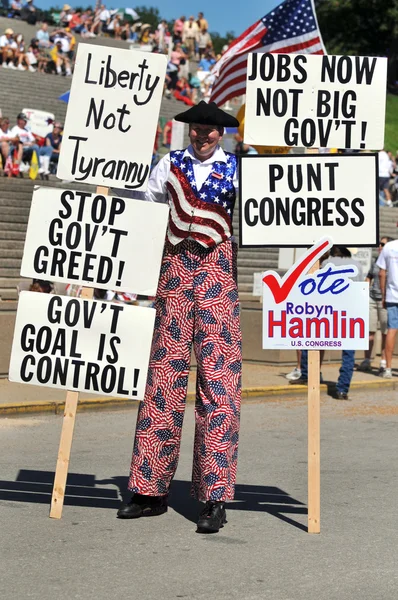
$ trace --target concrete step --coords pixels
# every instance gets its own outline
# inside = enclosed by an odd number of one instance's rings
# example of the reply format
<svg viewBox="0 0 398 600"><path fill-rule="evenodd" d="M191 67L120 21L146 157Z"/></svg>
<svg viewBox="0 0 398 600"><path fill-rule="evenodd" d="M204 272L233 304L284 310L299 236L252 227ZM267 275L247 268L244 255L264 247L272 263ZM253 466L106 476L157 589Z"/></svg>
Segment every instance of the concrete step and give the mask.
<svg viewBox="0 0 398 600"><path fill-rule="evenodd" d="M265 270L266 268L270 268L271 263L275 267L275 263L261 259L242 259L238 258L238 262L237 260L239 271L244 269L252 272ZM276 265L277 267L277 262Z"/></svg>
<svg viewBox="0 0 398 600"><path fill-rule="evenodd" d="M7 220L13 217L14 216L28 216L29 214L29 208L28 206L24 206L14 205L16 206L11 206L0 208L0 218L1 220L4 214L7 218Z"/></svg>
<svg viewBox="0 0 398 600"><path fill-rule="evenodd" d="M12 229L10 228L9 223L0 223L0 240L10 240L25 241L26 228L23 224L21 229L19 228L19 224L14 223L14 228Z"/></svg>
<svg viewBox="0 0 398 600"><path fill-rule="evenodd" d="M16 287L14 288L0 288L0 301L10 301L10 300L14 301L18 299L18 292ZM0 311L1 309L1 302L0 304Z"/></svg>
<svg viewBox="0 0 398 600"><path fill-rule="evenodd" d="M18 285L21 280L21 276L19 276L15 278L9 277L0 277L0 288L3 289L16 289Z"/></svg>
<svg viewBox="0 0 398 600"><path fill-rule="evenodd" d="M23 248L19 249L8 249L8 250L0 248L0 264L6 266L5 264L5 260L14 258L19 260L22 258L23 252Z"/></svg>
<svg viewBox="0 0 398 600"><path fill-rule="evenodd" d="M31 204L31 194L27 193L20 193L13 196L4 194L0 189L0 210L4 209L3 208L19 206L24 208L25 206L29 208Z"/></svg>
<svg viewBox="0 0 398 600"><path fill-rule="evenodd" d="M25 224L25 230L28 219L29 211L25 211L21 208L22 214L18 212L7 213L5 216L4 212L0 213L0 218L3 224L7 218L7 226L9 225L11 229L18 224ZM2 228L0 222L0 230ZM13 209L16 210L18 209Z"/></svg>
<svg viewBox="0 0 398 600"><path fill-rule="evenodd" d="M6 240L0 239L0 251L7 250L21 250L22 252L24 245L24 241L22 240Z"/></svg>
<svg viewBox="0 0 398 600"><path fill-rule="evenodd" d="M2 266L0 266L0 277L11 278L15 278L20 277L20 269L14 267L6 268Z"/></svg>
<svg viewBox="0 0 398 600"><path fill-rule="evenodd" d="M4 258L1 262L1 267L6 268L19 268L21 263L21 261L17 258L13 258Z"/></svg>

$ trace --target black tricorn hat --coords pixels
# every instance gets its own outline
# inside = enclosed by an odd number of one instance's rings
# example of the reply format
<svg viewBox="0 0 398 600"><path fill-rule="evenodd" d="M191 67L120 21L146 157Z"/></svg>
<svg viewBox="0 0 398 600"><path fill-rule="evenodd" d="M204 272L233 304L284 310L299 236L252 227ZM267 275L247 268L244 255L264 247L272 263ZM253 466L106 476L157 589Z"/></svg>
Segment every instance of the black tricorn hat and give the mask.
<svg viewBox="0 0 398 600"><path fill-rule="evenodd" d="M223 127L239 127L239 121L235 118L221 109L213 102L207 103L203 100L188 110L178 114L174 117L176 121L179 121L185 123L194 123L206 125L213 125Z"/></svg>

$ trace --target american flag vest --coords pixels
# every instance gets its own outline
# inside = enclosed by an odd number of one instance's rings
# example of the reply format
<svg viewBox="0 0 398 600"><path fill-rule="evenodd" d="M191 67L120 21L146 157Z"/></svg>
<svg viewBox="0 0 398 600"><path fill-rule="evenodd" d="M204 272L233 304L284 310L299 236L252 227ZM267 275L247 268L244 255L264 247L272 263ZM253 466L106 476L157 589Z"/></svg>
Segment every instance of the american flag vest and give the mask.
<svg viewBox="0 0 398 600"><path fill-rule="evenodd" d="M172 245L176 245L188 237L195 240L204 247L212 247L232 237L232 218L236 195L233 180L237 164L237 159L235 155L225 152L227 162L217 161L212 164L212 171L200 189L197 189L194 174L192 161L189 156L184 158L184 151L171 151L170 156L170 174L167 182L170 210L167 238Z"/></svg>

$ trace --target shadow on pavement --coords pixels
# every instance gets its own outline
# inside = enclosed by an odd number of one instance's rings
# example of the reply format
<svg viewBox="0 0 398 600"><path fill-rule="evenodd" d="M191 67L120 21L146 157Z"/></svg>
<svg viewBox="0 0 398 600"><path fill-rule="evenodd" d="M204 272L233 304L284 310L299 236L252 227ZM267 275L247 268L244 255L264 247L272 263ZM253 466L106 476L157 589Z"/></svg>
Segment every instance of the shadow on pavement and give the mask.
<svg viewBox="0 0 398 600"><path fill-rule="evenodd" d="M118 476L103 480L99 480L92 474L68 473L64 505L98 508L107 508L117 510L120 505L120 497L124 501L128 501L131 495L127 490L128 477ZM307 527L291 518L286 514L307 515L307 508L301 502L291 497L288 493L276 487L237 484L236 489L235 500L227 505L228 510L258 511L267 513L303 531L307 531ZM21 469L15 481L0 481L0 500L6 501L50 504L54 477L54 472ZM190 482L181 480L173 480L169 500L169 506L189 521L196 522L199 510L198 502L190 497ZM112 484L113 488L101 487Z"/></svg>

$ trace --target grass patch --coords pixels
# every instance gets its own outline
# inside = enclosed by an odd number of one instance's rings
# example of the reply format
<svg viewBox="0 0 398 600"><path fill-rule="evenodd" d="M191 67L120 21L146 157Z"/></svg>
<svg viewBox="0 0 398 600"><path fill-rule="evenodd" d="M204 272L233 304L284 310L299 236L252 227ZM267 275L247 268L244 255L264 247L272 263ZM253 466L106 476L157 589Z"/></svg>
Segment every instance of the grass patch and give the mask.
<svg viewBox="0 0 398 600"><path fill-rule="evenodd" d="M398 150L398 96L390 94L387 95L386 112L385 135L385 148L393 153L394 157Z"/></svg>

